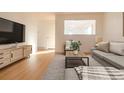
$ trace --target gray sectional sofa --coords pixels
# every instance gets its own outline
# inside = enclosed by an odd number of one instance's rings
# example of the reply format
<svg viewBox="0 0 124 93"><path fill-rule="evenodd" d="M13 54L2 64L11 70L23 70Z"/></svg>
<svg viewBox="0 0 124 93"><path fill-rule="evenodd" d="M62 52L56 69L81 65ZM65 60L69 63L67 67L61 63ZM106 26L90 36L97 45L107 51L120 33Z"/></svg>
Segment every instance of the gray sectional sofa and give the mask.
<svg viewBox="0 0 124 93"><path fill-rule="evenodd" d="M65 69L65 80L79 80L78 76L74 68L69 68Z"/></svg>
<svg viewBox="0 0 124 93"><path fill-rule="evenodd" d="M98 61L101 61L99 60L103 61L103 59L106 63L107 62L115 67L119 69L124 69L124 56L116 55L118 54L108 53L98 50L94 49L92 51L92 57Z"/></svg>
<svg viewBox="0 0 124 93"><path fill-rule="evenodd" d="M104 50L102 49L98 49L100 48L96 49L98 48L92 49L92 57L98 61L101 61L99 60L103 61L104 60L106 62L119 69L124 69L124 43L120 42L110 42L108 48L109 50L106 52L105 50L104 52L105 48L104 46Z"/></svg>

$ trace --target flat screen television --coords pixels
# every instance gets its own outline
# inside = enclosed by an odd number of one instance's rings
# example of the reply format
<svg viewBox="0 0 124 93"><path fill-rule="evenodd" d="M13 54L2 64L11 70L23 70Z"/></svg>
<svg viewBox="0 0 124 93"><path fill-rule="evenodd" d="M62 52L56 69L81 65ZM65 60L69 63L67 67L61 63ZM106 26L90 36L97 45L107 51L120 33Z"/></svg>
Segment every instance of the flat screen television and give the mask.
<svg viewBox="0 0 124 93"><path fill-rule="evenodd" d="M0 44L4 44L15 43L25 42L25 26L26 25L22 24L12 21L2 18L0 18Z"/></svg>

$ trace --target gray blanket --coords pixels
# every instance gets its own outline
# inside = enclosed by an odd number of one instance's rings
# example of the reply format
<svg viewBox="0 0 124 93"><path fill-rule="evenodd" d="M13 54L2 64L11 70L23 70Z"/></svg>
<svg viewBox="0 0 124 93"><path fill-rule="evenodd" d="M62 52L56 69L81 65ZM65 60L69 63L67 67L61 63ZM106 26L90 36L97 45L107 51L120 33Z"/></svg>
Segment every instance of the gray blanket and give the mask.
<svg viewBox="0 0 124 93"><path fill-rule="evenodd" d="M119 70L115 68L111 67L107 67L95 66L87 67L89 66L78 66L80 67L75 67L75 69L78 75L80 80L124 80L124 70Z"/></svg>

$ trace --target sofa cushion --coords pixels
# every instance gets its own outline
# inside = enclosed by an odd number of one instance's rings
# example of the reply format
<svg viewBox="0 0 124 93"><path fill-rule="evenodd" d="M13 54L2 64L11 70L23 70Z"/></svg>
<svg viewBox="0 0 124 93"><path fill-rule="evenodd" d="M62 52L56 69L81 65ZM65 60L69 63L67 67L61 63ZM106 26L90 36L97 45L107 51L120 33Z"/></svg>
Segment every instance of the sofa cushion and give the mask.
<svg viewBox="0 0 124 93"><path fill-rule="evenodd" d="M79 80L78 76L74 68L69 68L65 69L65 80Z"/></svg>
<svg viewBox="0 0 124 93"><path fill-rule="evenodd" d="M101 42L97 44L96 45L96 49L106 52L109 52L109 42Z"/></svg>
<svg viewBox="0 0 124 93"><path fill-rule="evenodd" d="M124 43L120 42L110 42L110 52L124 56Z"/></svg>
<svg viewBox="0 0 124 93"><path fill-rule="evenodd" d="M105 58L104 59L112 64L117 67L122 69L123 67L124 69L124 56L114 55L114 54L110 56L105 56Z"/></svg>
<svg viewBox="0 0 124 93"><path fill-rule="evenodd" d="M104 56L108 56L113 54L112 53L108 53L98 50L92 50L93 53L97 55L101 58L104 58Z"/></svg>
<svg viewBox="0 0 124 93"><path fill-rule="evenodd" d="M116 67L120 69L124 68L124 56L120 56L112 53L107 53L97 50L93 50L94 55L95 54L104 60L110 63Z"/></svg>

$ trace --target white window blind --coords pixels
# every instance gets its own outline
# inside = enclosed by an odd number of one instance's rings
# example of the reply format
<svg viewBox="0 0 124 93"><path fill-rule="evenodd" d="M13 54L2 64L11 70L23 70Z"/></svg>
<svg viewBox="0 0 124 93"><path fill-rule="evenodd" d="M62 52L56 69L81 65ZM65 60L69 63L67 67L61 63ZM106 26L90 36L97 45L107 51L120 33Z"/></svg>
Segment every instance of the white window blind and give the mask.
<svg viewBox="0 0 124 93"><path fill-rule="evenodd" d="M64 34L67 35L95 35L96 31L96 20L64 20Z"/></svg>

